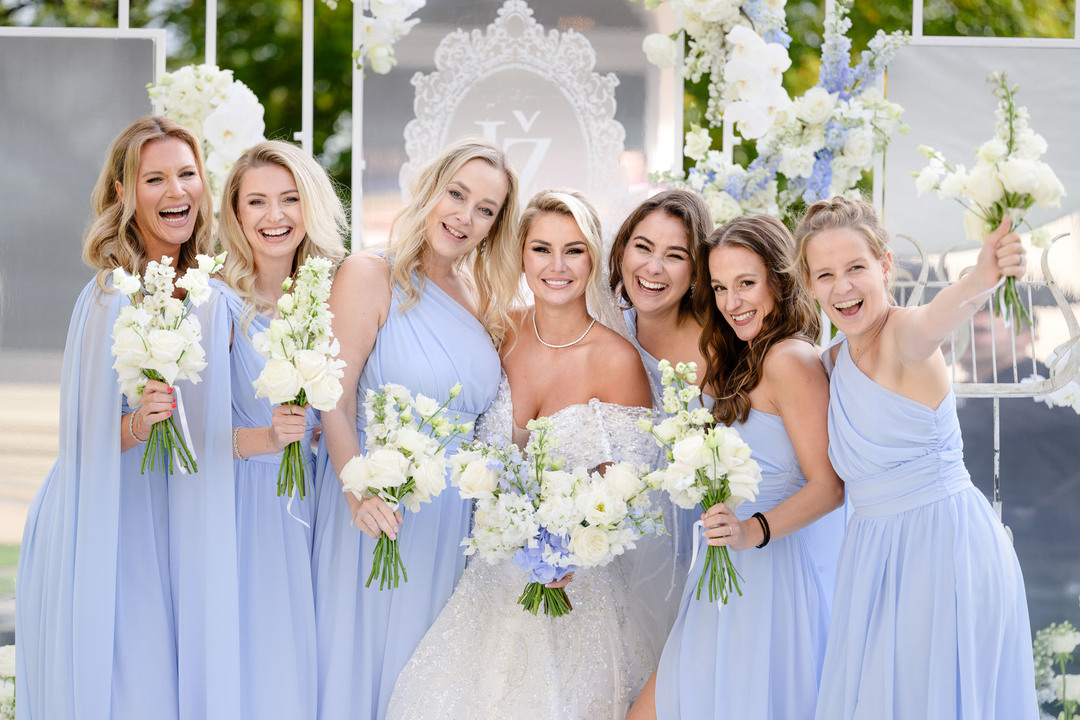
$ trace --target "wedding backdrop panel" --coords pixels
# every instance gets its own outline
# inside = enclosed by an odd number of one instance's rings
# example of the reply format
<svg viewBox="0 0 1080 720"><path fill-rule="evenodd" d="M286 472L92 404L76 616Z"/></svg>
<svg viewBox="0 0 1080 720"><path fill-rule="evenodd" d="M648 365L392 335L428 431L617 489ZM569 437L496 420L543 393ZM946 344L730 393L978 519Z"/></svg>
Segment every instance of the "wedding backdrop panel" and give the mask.
<svg viewBox="0 0 1080 720"><path fill-rule="evenodd" d="M1047 158L1067 190L1060 209L1032 209L1027 219L1036 228L1080 210L1080 146L1075 139L1076 116L1080 111L1080 84L1062 81L1080 75L1080 48L1054 47L1003 47L988 45L951 46L913 45L901 49L888 68L887 97L904 108L903 121L910 126L910 133L893 136L885 158L883 214L891 231L913 237L928 253L938 253L965 242L960 203L939 200L934 192L917 198L913 173L923 169L929 161L916 149L925 143L943 153L950 162L971 168L975 161L974 149L993 136L997 100L986 78L993 72L1006 70L1010 84L1019 84L1016 103L1029 109L1031 125L1050 145ZM1080 272L1080 268L1073 268L1069 274Z"/></svg>
<svg viewBox="0 0 1080 720"><path fill-rule="evenodd" d="M364 76L363 181L363 241L366 247L385 239L393 213L400 207L410 177L447 143L466 135L484 135L506 149L522 176L522 199L545 187L570 187L587 193L601 211L609 235L635 190L643 194L648 170L656 170L661 155L670 158L676 132L673 122L657 117L660 70L648 64L640 49L642 36L654 30L655 14L624 0L594 0L585 4L568 0L477 2L454 1L431 3L415 15L421 22L394 47L399 63L387 76L368 73Z"/></svg>
<svg viewBox="0 0 1080 720"><path fill-rule="evenodd" d="M0 35L0 158L0 215L5 219L0 226L0 364L6 381L53 381L60 364L15 361L30 352L35 360L40 352L58 356L62 352L74 299L92 275L81 260L81 241L90 211L90 194L111 140L131 120L152 110L145 86L154 79L155 42L152 38L16 37Z"/></svg>

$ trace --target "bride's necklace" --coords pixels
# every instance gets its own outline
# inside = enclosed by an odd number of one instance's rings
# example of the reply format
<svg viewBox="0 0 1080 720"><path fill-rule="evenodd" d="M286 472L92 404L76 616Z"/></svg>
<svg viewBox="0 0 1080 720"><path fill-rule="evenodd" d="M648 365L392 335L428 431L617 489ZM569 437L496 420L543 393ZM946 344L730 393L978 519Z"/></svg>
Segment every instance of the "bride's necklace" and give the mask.
<svg viewBox="0 0 1080 720"><path fill-rule="evenodd" d="M888 308L887 308L884 320L882 322L878 327L871 338L856 357L854 363L857 368L859 363L859 362L867 350L869 350L876 342L886 324L891 313Z"/></svg>
<svg viewBox="0 0 1080 720"><path fill-rule="evenodd" d="M563 344L552 344L545 341L540 337L535 318L536 314L535 307L532 316L532 324L536 338L541 344L549 348L556 349L563 349L580 343L588 334L596 323L596 319L592 317L592 320L582 335L573 341Z"/></svg>

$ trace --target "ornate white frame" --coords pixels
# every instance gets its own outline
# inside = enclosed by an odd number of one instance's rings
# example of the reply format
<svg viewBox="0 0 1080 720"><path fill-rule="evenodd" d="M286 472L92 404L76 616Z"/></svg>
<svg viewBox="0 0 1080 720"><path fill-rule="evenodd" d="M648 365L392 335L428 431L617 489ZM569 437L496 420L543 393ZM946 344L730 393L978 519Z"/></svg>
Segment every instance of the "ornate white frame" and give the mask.
<svg viewBox="0 0 1080 720"><path fill-rule="evenodd" d="M509 68L530 71L558 87L574 110L587 145L588 171L583 190L600 206L615 207L627 194L626 174L620 163L624 147L625 129L615 118L616 101L614 91L620 80L612 73L604 75L594 72L597 57L588 39L576 31L545 30L533 17L533 13L524 0L506 0L485 32L457 30L447 35L435 51L436 71L429 74L416 73L411 80L415 90L414 109L416 116L404 129L405 147L409 159L400 169L399 182L404 196L412 176L446 144L449 125L459 101L475 84L500 71Z"/></svg>

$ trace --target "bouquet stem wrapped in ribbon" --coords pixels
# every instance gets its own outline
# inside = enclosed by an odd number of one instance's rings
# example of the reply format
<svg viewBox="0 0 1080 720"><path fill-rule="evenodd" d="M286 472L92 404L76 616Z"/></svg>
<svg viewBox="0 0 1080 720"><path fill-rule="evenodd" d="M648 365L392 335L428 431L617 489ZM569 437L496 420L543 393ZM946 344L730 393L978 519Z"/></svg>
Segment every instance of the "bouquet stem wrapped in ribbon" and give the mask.
<svg viewBox="0 0 1080 720"><path fill-rule="evenodd" d="M477 442L464 444L461 452L452 458L451 483L458 487L461 497L476 500L472 535L463 541L467 556L477 552L490 564L510 559L526 574L527 583L518 601L524 610L536 615L542 605L547 616L558 617L573 611L566 589L547 587L577 569L604 565L635 545L634 540L642 534L663 531L662 519L650 511L649 487L640 469L624 462L609 465L603 473L579 468L563 471L563 460L552 455L551 421L544 417L527 423L533 434L524 459L518 449Z"/></svg>
<svg viewBox="0 0 1080 720"><path fill-rule="evenodd" d="M206 365L198 319L190 315L191 308L206 303L210 296L209 277L223 265L225 253L215 256L197 255L197 267L189 268L181 279L174 282L176 274L171 257L163 256L160 262L150 261L143 276L129 274L122 268L115 268L112 276L115 289L130 297L131 303L120 311L112 331L114 368L118 373L122 393L127 397L130 408L138 408L147 380L156 380L172 386L177 380L200 382L199 374ZM144 450L141 470L193 473L198 471L196 455L191 448L180 388L176 388L177 412L183 432L179 432L172 416L153 425ZM188 291L184 301L172 296L176 287Z"/></svg>
<svg viewBox="0 0 1080 720"><path fill-rule="evenodd" d="M344 492L352 492L359 500L378 496L394 511L402 508L415 512L442 492L446 484L445 473L448 466L444 449L458 436L472 431L472 423L458 424L447 419L443 413L449 402L460 394L461 386L459 382L451 390L449 398L440 405L437 401L419 394L414 397L407 388L396 384L385 384L378 392L368 389L364 404L367 423L365 454L351 459L340 474ZM365 588L378 576L380 591L407 581L407 572L399 551L398 539L390 539L384 532L377 541L372 569Z"/></svg>
<svg viewBox="0 0 1080 720"><path fill-rule="evenodd" d="M716 425L710 412L701 406L691 409L690 404L700 397L700 390L696 385L696 363L680 363L673 368L667 360L662 360L663 409L670 416L658 424L643 419L641 428L650 433L665 450L669 466L650 474L650 482L668 492L674 504L688 509L698 505L705 511L722 502L733 510L745 500L754 501L761 478L760 468L751 457L751 449L733 428ZM708 545L704 569L697 588L698 599L707 580L709 601L726 604L733 592L741 595L738 572L733 565L727 547Z"/></svg>
<svg viewBox="0 0 1080 720"><path fill-rule="evenodd" d="M327 303L330 291L332 262L324 258L310 257L298 270L295 285L290 278L283 283L283 291L289 291L278 300L277 307L280 317L271 321L267 331L258 333L252 339L254 346L268 361L254 383L257 397L265 397L274 403L295 405L302 408L309 404L322 411L333 410L342 394L341 379L345 363L337 358L340 346L331 331L332 314ZM305 497L307 470L304 443L297 441L286 446L278 476L278 495Z"/></svg>

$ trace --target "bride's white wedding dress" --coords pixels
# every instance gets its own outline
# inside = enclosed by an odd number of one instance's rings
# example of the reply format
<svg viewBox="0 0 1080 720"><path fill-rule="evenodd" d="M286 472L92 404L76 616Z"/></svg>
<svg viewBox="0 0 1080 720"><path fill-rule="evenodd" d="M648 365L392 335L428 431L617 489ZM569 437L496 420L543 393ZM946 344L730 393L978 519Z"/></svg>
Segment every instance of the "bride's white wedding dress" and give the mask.
<svg viewBox="0 0 1080 720"><path fill-rule="evenodd" d="M647 617L639 618L629 586L625 556L605 566L578 570L566 589L574 610L564 617L550 618L541 611L534 617L516 602L527 583L525 574L508 559L493 565L474 555L450 599L398 677L386 719L431 720L438 718L515 718L621 720L658 661L655 646L647 640ZM594 467L605 462L629 461L637 465L651 463L656 455L655 444L636 425L648 410L605 403L593 398L588 404L571 405L553 414L554 454L564 456L568 467ZM478 439L509 444L514 433L510 388L504 375L493 406L476 422Z"/></svg>

